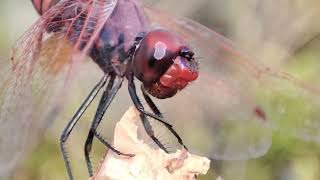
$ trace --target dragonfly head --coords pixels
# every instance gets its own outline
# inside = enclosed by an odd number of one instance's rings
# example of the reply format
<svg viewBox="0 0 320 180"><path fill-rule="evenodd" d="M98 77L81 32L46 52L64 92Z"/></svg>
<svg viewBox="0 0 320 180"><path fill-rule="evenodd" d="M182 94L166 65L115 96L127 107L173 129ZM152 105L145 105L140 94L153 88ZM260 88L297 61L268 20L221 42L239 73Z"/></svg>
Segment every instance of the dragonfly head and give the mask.
<svg viewBox="0 0 320 180"><path fill-rule="evenodd" d="M160 99L168 98L174 96L179 91L186 87L189 83L197 79L198 75L198 62L194 58L194 54L183 41L174 34L164 30L158 29L159 30L154 30L146 34L139 44L133 56L132 64L134 75L142 82L144 87L149 94Z"/></svg>

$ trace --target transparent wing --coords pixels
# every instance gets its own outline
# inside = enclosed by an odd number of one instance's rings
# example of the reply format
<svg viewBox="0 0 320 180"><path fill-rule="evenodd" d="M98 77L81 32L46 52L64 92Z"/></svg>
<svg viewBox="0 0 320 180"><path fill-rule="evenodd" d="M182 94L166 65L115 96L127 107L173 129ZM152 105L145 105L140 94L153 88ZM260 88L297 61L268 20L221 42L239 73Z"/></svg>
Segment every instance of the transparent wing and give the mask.
<svg viewBox="0 0 320 180"><path fill-rule="evenodd" d="M176 110L171 115L172 119L177 120L178 127L183 127L183 137L188 137L190 146L195 145L200 150L215 159L232 160L246 159L263 155L267 152L271 144L270 138L272 131L279 131L284 134L289 134L307 140L319 142L320 136L319 130L320 89L317 83L309 85L284 72L265 65L256 58L248 56L241 50L233 45L231 41L224 37L194 21L183 18L174 18L149 7L145 7L145 11L151 20L155 28L164 28L175 32L190 44L195 52L195 56L199 58L200 66L200 75L199 79L176 97L178 103L172 105L168 104L166 108ZM166 111L170 114L170 110Z"/></svg>
<svg viewBox="0 0 320 180"><path fill-rule="evenodd" d="M0 177L10 172L16 165L40 138L46 129L57 116L62 109L68 90L72 83L73 77L81 65L81 60L84 58L98 34L116 5L117 0L103 1L94 0L85 2L80 0L63 0L53 7L36 21L17 42L13 50L13 55L10 61L12 67L1 69L1 74L3 73L6 78L1 78L0 97ZM7 65L9 61L0 62Z"/></svg>

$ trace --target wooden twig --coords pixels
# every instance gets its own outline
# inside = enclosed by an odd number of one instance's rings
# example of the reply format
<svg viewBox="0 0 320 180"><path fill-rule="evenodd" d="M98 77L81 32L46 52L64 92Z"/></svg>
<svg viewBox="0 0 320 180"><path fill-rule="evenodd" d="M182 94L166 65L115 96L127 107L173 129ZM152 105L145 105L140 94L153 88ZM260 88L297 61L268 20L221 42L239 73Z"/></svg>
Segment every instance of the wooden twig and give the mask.
<svg viewBox="0 0 320 180"><path fill-rule="evenodd" d="M204 174L208 171L210 164L209 159L191 154L183 149L169 155L160 149L153 149L142 141L138 139L137 135L138 127L136 123L139 119L139 114L136 109L132 107L128 110L117 124L115 129L114 140L114 147L124 153L136 154L134 157L130 157L120 156L109 150L106 154L99 167L95 176L90 180L188 180L195 179L195 175Z"/></svg>

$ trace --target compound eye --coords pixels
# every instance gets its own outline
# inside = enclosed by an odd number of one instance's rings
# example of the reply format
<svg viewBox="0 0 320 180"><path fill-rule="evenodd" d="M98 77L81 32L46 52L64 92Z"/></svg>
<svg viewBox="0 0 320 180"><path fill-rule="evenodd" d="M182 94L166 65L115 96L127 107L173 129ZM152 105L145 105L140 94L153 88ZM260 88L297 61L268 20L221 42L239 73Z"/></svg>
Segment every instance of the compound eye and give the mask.
<svg viewBox="0 0 320 180"><path fill-rule="evenodd" d="M135 52L132 63L133 71L136 77L141 81L146 84L155 82L155 81L159 80L162 75L166 72L173 63L174 59L179 55L179 52L182 46L181 40L175 35L167 31L163 30L155 30L148 33L140 43L139 46Z"/></svg>

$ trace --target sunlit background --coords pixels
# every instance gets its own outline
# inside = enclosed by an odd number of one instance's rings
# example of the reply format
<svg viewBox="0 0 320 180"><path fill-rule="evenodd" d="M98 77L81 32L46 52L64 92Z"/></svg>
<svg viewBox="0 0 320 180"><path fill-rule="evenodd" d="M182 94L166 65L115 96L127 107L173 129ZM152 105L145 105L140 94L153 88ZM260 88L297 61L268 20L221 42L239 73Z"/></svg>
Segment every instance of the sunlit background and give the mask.
<svg viewBox="0 0 320 180"><path fill-rule="evenodd" d="M268 57L267 59L263 58L264 62L278 68L284 69L295 74L301 78L319 85L318 76L320 72L319 54L320 42L318 36L320 32L320 24L318 20L320 16L320 3L315 0L281 0L277 1L265 0L244 0L240 1L224 0L191 0L179 1L165 0L161 1L145 0L148 4L177 16L186 16L203 24L228 37L248 52L257 57ZM201 176L197 179L207 180L220 178L219 173L223 174L222 179L271 180L320 180L320 137L313 141L303 141L290 136L274 133L272 146L268 153L262 157L245 161L232 161L228 162L212 161L212 167L206 176ZM76 110L90 88L95 82L88 85L80 84L81 89L73 89L71 98L63 114L50 127L46 132L42 134L43 138L9 177L0 177L0 179L25 180L47 180L68 179L60 151L59 142L60 134L69 119ZM1 58L9 57L11 53L11 46L38 17L29 0L1 0L0 5L0 54ZM73 133L67 146L75 175L75 179L87 179L87 172L84 159L83 147L93 113L95 108L91 108L89 112L85 114L84 118ZM111 139L115 122L120 118L130 104L122 99L130 99L124 87L120 93L121 98L114 102L114 107L110 109L111 118L104 118L109 120L102 123L101 131ZM101 145L95 142L94 146L93 165L97 166L106 149ZM13 137L16 132L12 132ZM125 106L121 105L126 102Z"/></svg>

